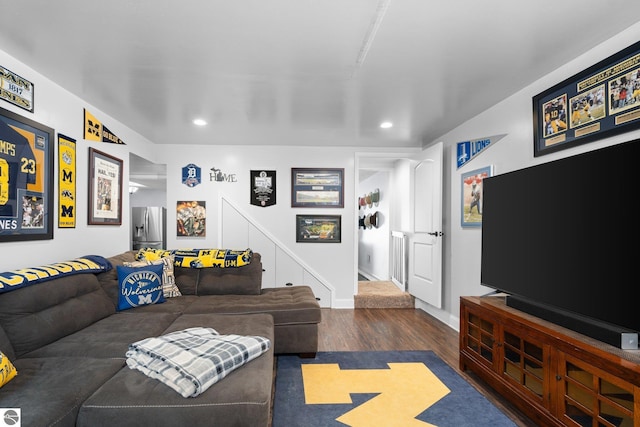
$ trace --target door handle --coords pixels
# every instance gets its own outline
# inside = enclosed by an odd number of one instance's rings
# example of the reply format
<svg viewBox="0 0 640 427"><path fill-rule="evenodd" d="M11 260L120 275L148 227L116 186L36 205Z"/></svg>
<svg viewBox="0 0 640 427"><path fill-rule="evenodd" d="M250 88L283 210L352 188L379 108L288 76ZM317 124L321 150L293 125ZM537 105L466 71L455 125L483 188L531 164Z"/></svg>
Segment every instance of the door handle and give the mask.
<svg viewBox="0 0 640 427"><path fill-rule="evenodd" d="M439 237L443 236L443 232L435 231L437 232L427 232L426 234L437 237Z"/></svg>

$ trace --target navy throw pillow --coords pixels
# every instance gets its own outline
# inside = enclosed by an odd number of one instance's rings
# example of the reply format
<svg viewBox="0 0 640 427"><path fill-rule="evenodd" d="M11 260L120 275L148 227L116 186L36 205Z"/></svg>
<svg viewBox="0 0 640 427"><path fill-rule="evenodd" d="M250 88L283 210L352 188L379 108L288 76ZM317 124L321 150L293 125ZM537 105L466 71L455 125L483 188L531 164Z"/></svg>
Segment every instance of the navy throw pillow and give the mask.
<svg viewBox="0 0 640 427"><path fill-rule="evenodd" d="M143 267L135 267L117 266L118 279L119 285L118 310L125 310L131 308L140 306L165 302L162 279L163 275L163 265L148 265Z"/></svg>

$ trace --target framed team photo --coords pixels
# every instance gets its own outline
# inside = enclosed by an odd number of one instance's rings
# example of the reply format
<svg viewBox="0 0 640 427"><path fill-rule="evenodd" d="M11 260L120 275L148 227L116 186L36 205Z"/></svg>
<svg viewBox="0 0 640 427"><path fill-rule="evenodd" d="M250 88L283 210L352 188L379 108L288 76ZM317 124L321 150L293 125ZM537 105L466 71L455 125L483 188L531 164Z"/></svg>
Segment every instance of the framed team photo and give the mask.
<svg viewBox="0 0 640 427"><path fill-rule="evenodd" d="M106 153L90 148L89 151L89 171L90 175L89 188L89 206L88 225L122 225L122 187L123 161Z"/></svg>
<svg viewBox="0 0 640 427"><path fill-rule="evenodd" d="M55 215L53 210L54 188L54 129L4 109L0 108L0 242L53 239L53 219Z"/></svg>
<svg viewBox="0 0 640 427"><path fill-rule="evenodd" d="M640 128L640 41L628 47L533 97L533 114L534 156L536 157Z"/></svg>

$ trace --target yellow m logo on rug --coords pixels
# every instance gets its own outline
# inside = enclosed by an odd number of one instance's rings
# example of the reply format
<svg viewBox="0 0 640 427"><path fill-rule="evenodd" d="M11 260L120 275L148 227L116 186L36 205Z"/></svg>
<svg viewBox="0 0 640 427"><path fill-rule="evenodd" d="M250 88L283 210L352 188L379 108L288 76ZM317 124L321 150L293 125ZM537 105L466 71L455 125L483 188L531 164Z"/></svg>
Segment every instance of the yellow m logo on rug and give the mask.
<svg viewBox="0 0 640 427"><path fill-rule="evenodd" d="M423 363L388 363L389 369L359 369L341 370L338 364L302 364L302 372L306 404L352 404L351 393L378 393L378 395L341 416L336 420L352 427L369 427L374 426L397 427L424 427L432 425L414 418L451 392Z"/></svg>

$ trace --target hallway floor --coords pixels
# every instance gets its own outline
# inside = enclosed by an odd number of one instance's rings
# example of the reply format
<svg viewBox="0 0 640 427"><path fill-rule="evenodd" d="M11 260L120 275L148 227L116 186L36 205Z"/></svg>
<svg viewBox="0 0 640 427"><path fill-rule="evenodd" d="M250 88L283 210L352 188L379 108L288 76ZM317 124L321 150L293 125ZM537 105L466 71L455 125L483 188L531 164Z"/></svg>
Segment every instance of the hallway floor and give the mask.
<svg viewBox="0 0 640 427"><path fill-rule="evenodd" d="M392 281L369 281L358 281L358 292L354 299L354 308L415 308L415 301L414 297L398 288Z"/></svg>

